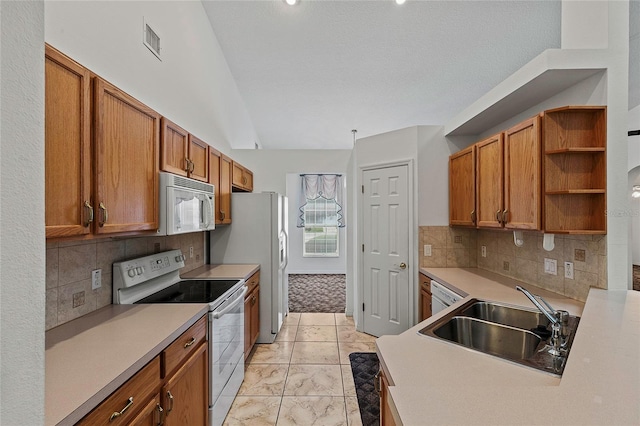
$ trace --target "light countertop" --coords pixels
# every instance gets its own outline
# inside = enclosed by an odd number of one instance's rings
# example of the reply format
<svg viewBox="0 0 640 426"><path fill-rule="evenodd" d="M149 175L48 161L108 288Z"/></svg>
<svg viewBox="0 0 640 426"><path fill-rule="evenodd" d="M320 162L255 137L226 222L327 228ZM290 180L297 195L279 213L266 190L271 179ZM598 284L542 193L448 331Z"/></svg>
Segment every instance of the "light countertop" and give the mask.
<svg viewBox="0 0 640 426"><path fill-rule="evenodd" d="M640 292L591 289L586 304L493 273L476 269L444 268L424 268L420 271L469 295L464 300L474 297L531 307L530 301L514 288L517 283L544 297L554 308L567 310L581 319L562 378L557 377L429 337L418 335L417 331L448 312L443 311L397 336L384 336L376 340L378 355L390 378L390 402L402 425L442 424L507 424L511 425L554 424L594 424L639 425L640 419Z"/></svg>
<svg viewBox="0 0 640 426"><path fill-rule="evenodd" d="M261 268L259 264L226 264L210 265L208 264L182 275L183 278L234 279L247 279Z"/></svg>
<svg viewBox="0 0 640 426"><path fill-rule="evenodd" d="M76 423L156 356L207 312L208 304L156 304L134 305L111 305L55 328L45 333L45 425L70 425Z"/></svg>

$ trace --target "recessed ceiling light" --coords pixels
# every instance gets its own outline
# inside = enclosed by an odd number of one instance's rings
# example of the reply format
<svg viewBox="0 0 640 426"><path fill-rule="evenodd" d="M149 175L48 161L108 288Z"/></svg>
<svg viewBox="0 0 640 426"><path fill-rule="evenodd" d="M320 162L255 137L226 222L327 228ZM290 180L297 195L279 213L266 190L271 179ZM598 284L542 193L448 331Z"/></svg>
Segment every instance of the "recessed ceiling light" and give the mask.
<svg viewBox="0 0 640 426"><path fill-rule="evenodd" d="M285 0L285 1L287 4L292 6L297 4L298 2L298 0Z"/></svg>
<svg viewBox="0 0 640 426"><path fill-rule="evenodd" d="M403 5L404 4L406 0L395 0L396 4L401 5Z"/></svg>

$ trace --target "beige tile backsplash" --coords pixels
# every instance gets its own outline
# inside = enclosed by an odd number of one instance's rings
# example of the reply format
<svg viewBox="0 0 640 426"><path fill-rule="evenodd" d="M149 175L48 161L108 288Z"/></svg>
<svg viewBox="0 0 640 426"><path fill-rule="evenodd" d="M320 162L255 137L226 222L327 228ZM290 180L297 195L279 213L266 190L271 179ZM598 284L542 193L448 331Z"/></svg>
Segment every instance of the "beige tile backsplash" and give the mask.
<svg viewBox="0 0 640 426"><path fill-rule="evenodd" d="M162 237L146 237L123 239L105 239L85 241L75 241L47 243L46 258L46 330L87 314L112 303L112 264L118 261L143 256L157 252L180 248L186 256L184 273L204 265L204 233L192 233L174 236ZM91 272L96 269L102 269L102 287L96 290L91 290ZM190 245L195 249L193 259L188 256ZM77 302L74 307L74 294Z"/></svg>
<svg viewBox="0 0 640 426"><path fill-rule="evenodd" d="M419 231L420 237L419 255L422 267L477 267L519 280L582 301L586 299L590 287L607 288L607 272L606 235L555 235L555 248L549 253L542 248L543 235L536 232L523 232L524 242L522 247L515 246L512 232L502 231L453 228L446 226L422 226ZM544 273L544 258L556 259L557 263L557 275ZM564 261L574 262L574 279L564 278ZM585 260L576 260L576 250L584 250ZM431 256L424 256L424 247L431 244ZM481 246L486 246L486 257L481 256Z"/></svg>

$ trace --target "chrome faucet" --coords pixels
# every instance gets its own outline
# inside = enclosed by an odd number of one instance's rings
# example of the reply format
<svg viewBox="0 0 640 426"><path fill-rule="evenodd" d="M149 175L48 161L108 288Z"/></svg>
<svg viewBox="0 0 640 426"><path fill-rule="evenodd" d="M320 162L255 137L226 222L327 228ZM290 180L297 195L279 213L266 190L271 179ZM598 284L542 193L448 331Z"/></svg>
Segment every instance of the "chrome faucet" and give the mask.
<svg viewBox="0 0 640 426"><path fill-rule="evenodd" d="M566 347L569 335L569 313L564 310L556 310L539 295L533 295L527 290L520 286L516 286L516 290L521 291L536 307L541 313L545 315L552 325L552 329L551 344L552 348L549 352L553 355L558 356L563 355L566 351ZM545 305L545 306L539 303L538 299Z"/></svg>

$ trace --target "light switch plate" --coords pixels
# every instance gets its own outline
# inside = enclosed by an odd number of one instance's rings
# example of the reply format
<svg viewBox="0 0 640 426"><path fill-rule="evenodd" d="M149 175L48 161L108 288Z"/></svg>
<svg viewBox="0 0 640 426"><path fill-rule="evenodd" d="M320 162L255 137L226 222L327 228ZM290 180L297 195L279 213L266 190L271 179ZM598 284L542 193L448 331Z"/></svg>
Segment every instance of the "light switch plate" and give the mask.
<svg viewBox="0 0 640 426"><path fill-rule="evenodd" d="M423 249L425 258L426 257L428 257L432 256L432 246L429 244L425 244Z"/></svg>
<svg viewBox="0 0 640 426"><path fill-rule="evenodd" d="M97 269L92 271L92 290L100 289L101 285L101 269Z"/></svg>
<svg viewBox="0 0 640 426"><path fill-rule="evenodd" d="M557 261L558 260L554 259L545 258L544 261L544 271L546 274L557 275Z"/></svg>
<svg viewBox="0 0 640 426"><path fill-rule="evenodd" d="M484 258L488 257L487 256L487 247L484 245L482 245L481 248L481 256Z"/></svg>

